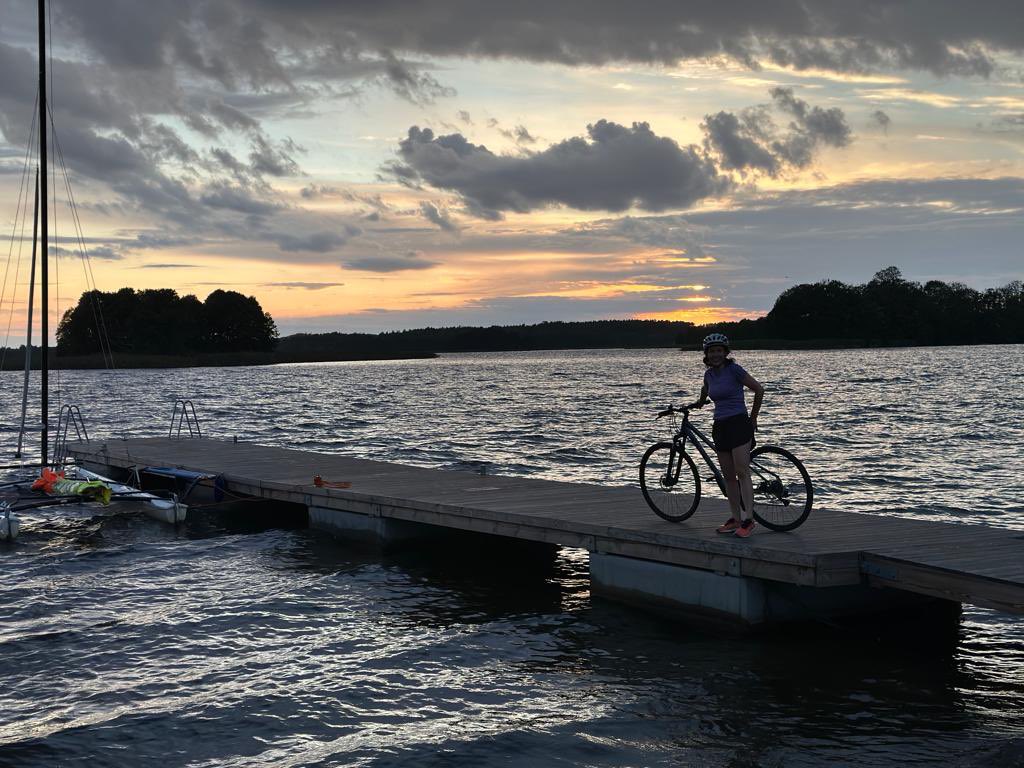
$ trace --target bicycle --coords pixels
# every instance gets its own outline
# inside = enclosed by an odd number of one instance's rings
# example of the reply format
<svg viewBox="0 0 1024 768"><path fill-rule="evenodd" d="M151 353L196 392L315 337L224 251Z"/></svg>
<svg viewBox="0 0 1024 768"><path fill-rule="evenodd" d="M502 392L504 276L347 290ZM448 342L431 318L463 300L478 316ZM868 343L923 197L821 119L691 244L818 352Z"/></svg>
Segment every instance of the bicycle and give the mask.
<svg viewBox="0 0 1024 768"><path fill-rule="evenodd" d="M640 463L640 483L644 498L655 513L670 522L681 522L694 514L701 499L701 477L694 459L686 452L686 445L691 443L712 473L722 493L726 495L725 479L706 449L714 450L713 442L689 421L690 407L671 407L658 413L657 419L679 413L684 416L679 428L671 441L658 442L648 448ZM778 446L766 445L752 449L750 463L754 496L753 517L765 527L775 531L790 531L802 524L810 514L813 502L813 489L810 477L803 465L792 453ZM690 470L684 474L684 465Z"/></svg>

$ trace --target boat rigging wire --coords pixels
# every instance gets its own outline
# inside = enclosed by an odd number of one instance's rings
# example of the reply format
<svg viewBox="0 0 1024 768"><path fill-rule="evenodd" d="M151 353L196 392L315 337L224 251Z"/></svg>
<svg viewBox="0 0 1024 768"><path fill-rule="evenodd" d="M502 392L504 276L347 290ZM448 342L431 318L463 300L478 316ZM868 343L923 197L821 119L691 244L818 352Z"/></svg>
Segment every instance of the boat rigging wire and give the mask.
<svg viewBox="0 0 1024 768"><path fill-rule="evenodd" d="M85 240L84 232L60 141L51 111L49 115L55 155L61 170L80 260L82 264L89 298L97 333L97 339L105 367L112 372L117 372L108 330L102 310L102 304L98 296L99 292ZM126 413L124 393L117 376L114 376L111 389L118 402L119 424L123 438L127 436L123 421ZM58 398L60 394L58 377ZM59 266L56 271L59 277ZM59 302L59 286L57 294ZM59 265L59 258L55 261Z"/></svg>
<svg viewBox="0 0 1024 768"><path fill-rule="evenodd" d="M34 140L27 142L16 210L3 282L0 292L0 303L6 298L6 292L11 262L13 257L15 239L19 240L19 253L18 257L20 262L23 244L24 220L27 215L28 202L25 194L29 170L36 146ZM0 357L0 370L3 370L10 341L10 330L11 324L9 320L7 334ZM39 96L37 91L31 124L30 136L35 136L36 116ZM12 290L10 306L10 316L14 315L14 295L17 289L16 280ZM19 221L21 225L22 235L18 235Z"/></svg>

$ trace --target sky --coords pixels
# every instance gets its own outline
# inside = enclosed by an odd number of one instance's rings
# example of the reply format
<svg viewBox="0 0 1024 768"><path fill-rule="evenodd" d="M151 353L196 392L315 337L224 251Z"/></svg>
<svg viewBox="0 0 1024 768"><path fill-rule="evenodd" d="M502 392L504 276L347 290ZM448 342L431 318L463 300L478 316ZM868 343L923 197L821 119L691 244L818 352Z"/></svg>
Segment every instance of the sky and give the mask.
<svg viewBox="0 0 1024 768"><path fill-rule="evenodd" d="M828 279L859 283L893 264L909 279L958 281L980 290L1024 278L1024 27L1018 2L725 0L713 3L583 1L498 3L481 0L338 2L323 0L49 0L52 111L58 176L52 183L55 290L50 327L92 282L101 290L171 288L203 298L217 287L255 295L283 334L616 318L680 319L700 323L760 316L791 285ZM31 146L37 74L35 2L0 0L0 221L8 248L0 324L22 325L28 254L23 171ZM82 262L68 199L71 188L90 264Z"/></svg>

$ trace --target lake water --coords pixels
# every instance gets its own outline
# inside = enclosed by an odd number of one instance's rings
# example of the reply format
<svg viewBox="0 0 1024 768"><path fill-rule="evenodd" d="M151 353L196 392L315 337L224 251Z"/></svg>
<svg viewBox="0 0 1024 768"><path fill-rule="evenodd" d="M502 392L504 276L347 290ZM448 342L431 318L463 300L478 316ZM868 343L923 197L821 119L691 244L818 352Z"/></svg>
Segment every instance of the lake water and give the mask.
<svg viewBox="0 0 1024 768"><path fill-rule="evenodd" d="M198 514L178 531L137 515L53 510L23 514L23 537L0 547L0 766L107 765L214 766L765 765L1024 765L1024 620L967 606L954 646L883 642L869 630L853 635L807 629L742 640L714 636L589 598L586 553L564 549L548 573L519 572L512 563L460 563L445 552L373 556L282 520ZM81 404L94 437L165 434L175 396L193 398L207 435L465 471L484 461L489 472L634 486L639 456L671 426L652 419L657 409L696 397L703 369L697 353L642 350L453 355L431 360L165 371L63 372L61 399ZM767 386L759 441L784 444L803 459L816 483L816 507L910 516L1024 530L1024 346L894 350L737 353L736 358ZM15 421L20 377L0 373L0 420ZM13 454L14 434L0 433L0 451Z"/></svg>

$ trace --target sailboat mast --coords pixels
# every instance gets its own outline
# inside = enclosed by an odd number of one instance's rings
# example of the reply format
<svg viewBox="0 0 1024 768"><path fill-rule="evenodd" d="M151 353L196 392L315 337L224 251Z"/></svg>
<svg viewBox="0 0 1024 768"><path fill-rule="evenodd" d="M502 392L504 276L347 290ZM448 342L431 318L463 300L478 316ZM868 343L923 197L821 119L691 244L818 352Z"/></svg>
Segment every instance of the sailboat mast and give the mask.
<svg viewBox="0 0 1024 768"><path fill-rule="evenodd" d="M47 162L47 136L48 116L47 111L45 15L45 0L38 0L39 70L39 94L40 163L41 171L39 179L41 276L41 464L48 465L48 335L49 331L48 314L49 305L48 288L48 225L47 192L48 169Z"/></svg>

